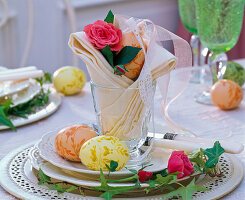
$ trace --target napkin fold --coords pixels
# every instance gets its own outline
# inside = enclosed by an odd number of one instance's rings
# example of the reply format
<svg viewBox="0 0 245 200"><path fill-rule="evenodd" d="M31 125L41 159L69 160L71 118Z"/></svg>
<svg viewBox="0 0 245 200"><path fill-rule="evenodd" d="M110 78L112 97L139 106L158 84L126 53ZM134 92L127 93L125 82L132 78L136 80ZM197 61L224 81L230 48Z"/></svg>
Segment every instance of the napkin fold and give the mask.
<svg viewBox="0 0 245 200"><path fill-rule="evenodd" d="M127 140L137 138L142 131L142 123L146 113L146 107L142 101L140 95L138 88L138 81L133 81L125 76L121 76L115 75L113 69L102 55L100 51L94 48L88 41L84 32L72 33L69 40L69 45L75 54L79 56L86 64L89 73L93 82L94 83L107 88L99 88L96 92L100 109L102 129L103 134L106 134L116 136L123 140ZM150 62L150 66L153 80L155 80L159 77L169 72L176 64L176 57L161 46L154 42L154 53L155 55ZM121 88L119 89L108 89L110 88Z"/></svg>
<svg viewBox="0 0 245 200"><path fill-rule="evenodd" d="M98 104L102 129L102 133L119 137L122 140L129 140L138 138L142 133L143 122L149 111L149 107L142 101L142 94L139 90L139 78L135 81L132 80L123 75L121 76L115 75L113 69L104 57L99 50L95 49L88 40L85 33L83 32L71 33L68 44L74 53L80 57L85 63L93 83L103 87L94 87ZM183 67L191 65L191 51L187 42L163 28L155 25L148 20L137 19L119 15L115 15L114 23L123 33L131 31L135 32L134 28L128 21L134 21L141 32L140 35L147 45L147 52L145 52L145 63L143 67L143 71L146 67L150 70L152 82L162 77L161 83L165 86L161 89L163 96L163 105L166 105L167 90L169 82L169 72L175 67L183 66ZM168 40L172 41L175 54L178 58L179 63L177 66L177 58L163 47L162 43ZM140 46L144 49L144 44ZM142 78L142 70L140 76ZM180 91L183 86L180 86Z"/></svg>

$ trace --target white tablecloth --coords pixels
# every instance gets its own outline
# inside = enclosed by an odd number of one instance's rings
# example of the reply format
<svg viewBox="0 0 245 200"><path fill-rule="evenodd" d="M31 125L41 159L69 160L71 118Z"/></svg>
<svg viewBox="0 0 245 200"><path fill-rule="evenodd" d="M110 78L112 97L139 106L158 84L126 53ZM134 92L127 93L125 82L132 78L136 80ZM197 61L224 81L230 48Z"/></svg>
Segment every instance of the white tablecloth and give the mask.
<svg viewBox="0 0 245 200"><path fill-rule="evenodd" d="M170 115L173 120L186 128L191 130L201 136L218 139L224 139L236 141L245 144L245 99L237 110L225 111L220 110L216 107L199 104L194 101L194 95L203 89L202 85L193 84L189 84L187 89L185 91L171 106L169 110ZM0 159L2 158L12 150L20 146L39 139L47 132L53 129L61 128L76 123L81 123L86 120L95 120L94 109L93 107L89 84L87 84L84 89L83 92L78 95L65 97L63 99L62 105L56 113L49 117L32 124L18 128L18 132L8 131L0 131L0 139L1 143L0 148ZM245 199L245 181L244 179L237 189L222 199L230 200L233 199ZM156 123L164 126L164 121L160 112L159 106L160 104L160 95L157 91L155 101L155 109ZM6 200L15 198L7 193L0 186L0 199ZM237 155L245 166L245 152L241 153L243 154ZM245 59L237 61L245 66Z"/></svg>

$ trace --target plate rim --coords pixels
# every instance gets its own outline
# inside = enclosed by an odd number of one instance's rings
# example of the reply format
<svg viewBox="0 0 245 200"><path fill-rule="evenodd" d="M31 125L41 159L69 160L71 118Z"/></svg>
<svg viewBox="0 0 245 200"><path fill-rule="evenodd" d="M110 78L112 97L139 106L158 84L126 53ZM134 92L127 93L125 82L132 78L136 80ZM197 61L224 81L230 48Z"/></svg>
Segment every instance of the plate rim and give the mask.
<svg viewBox="0 0 245 200"><path fill-rule="evenodd" d="M35 145L35 142L31 142L16 149L12 151L3 158L0 162L0 169L2 173L0 173L0 185L8 192L18 198L31 199L35 198L37 200L44 200L47 198L38 197L30 194L26 192L13 182L11 181L9 176L7 172L8 172L8 165L14 157L14 156L27 148L28 148ZM231 160L233 164L233 172L237 170L235 174L235 184L231 184L229 180L229 182L225 184L217 190L213 193L211 192L207 195L200 197L199 200L214 199L222 198L223 197L234 190L241 182L243 180L244 172L243 165L239 159L235 156L230 155L226 154ZM157 195L155 196L151 196L144 198L145 197L128 198L123 198L131 200L133 199L137 200L144 199L151 200L155 199L156 200L161 199L162 195ZM82 199L102 199L98 197L94 197L86 196L85 198L79 195ZM9 181L5 182L6 179L9 179ZM239 169L242 169L242 177L241 174L241 170ZM228 189L225 191L226 187ZM224 185L225 185L225 189L224 190ZM119 198L114 198L117 199Z"/></svg>

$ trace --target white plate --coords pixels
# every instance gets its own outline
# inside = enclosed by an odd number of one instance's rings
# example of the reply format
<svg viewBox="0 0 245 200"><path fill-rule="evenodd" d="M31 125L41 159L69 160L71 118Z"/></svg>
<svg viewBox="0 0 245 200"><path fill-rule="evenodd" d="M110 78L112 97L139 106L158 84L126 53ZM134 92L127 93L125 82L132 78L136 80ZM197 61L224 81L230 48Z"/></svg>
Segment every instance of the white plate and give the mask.
<svg viewBox="0 0 245 200"><path fill-rule="evenodd" d="M30 83L30 81L29 80L25 80L23 81L8 81L0 82L0 98L11 94L16 93L28 87L29 87Z"/></svg>
<svg viewBox="0 0 245 200"><path fill-rule="evenodd" d="M41 86L34 80L30 80L30 85L26 88L16 93L13 93L11 94L0 98L0 103L4 103L6 100L11 99L12 99L13 105L10 106L13 107L14 107L20 104L25 103L29 101L35 97L41 90Z"/></svg>
<svg viewBox="0 0 245 200"><path fill-rule="evenodd" d="M48 104L41 108L35 113L28 115L27 118L15 117L11 117L11 120L15 127L17 127L31 123L39 120L48 116L52 114L57 110L61 103L62 99L62 97L58 94L54 88L51 87L49 88L51 92L49 96L49 100ZM0 126L0 130L9 129L9 127L1 125Z"/></svg>
<svg viewBox="0 0 245 200"><path fill-rule="evenodd" d="M96 197L88 195L84 197L80 195L69 193L65 193L58 195L56 191L50 190L46 187L42 185L37 185L38 181L32 170L31 164L30 164L28 156L30 149L34 143L20 147L11 152L2 159L0 163L0 185L11 194L19 198L24 199L47 200L47 199L62 200L101 200L101 198ZM205 177L199 184L211 189L211 191L200 192L196 192L193 197L193 200L209 200L221 198L235 189L239 185L243 178L243 166L241 162L233 155L226 154L221 158L220 163L221 169L224 175L222 177L214 178ZM162 195L154 195L156 196L130 198L126 197L116 199L123 200L129 199L146 200L162 200ZM5 195L0 198L5 198Z"/></svg>
<svg viewBox="0 0 245 200"><path fill-rule="evenodd" d="M82 163L69 161L61 157L57 152L54 145L54 141L58 131L55 131L45 134L37 145L37 147L41 157L45 160L58 167L63 169L81 173L89 174L94 175L98 175L101 173L98 171L94 171L89 169L84 165ZM147 171L155 172L160 171L167 167L168 160L170 155L172 151L158 148L154 148L151 153L152 159L151 157L151 162L148 164L152 164L151 166L147 167ZM126 169L124 167L122 170L114 172L111 173L111 176L125 176L133 174ZM109 172L105 172L106 175Z"/></svg>
<svg viewBox="0 0 245 200"><path fill-rule="evenodd" d="M99 186L101 185L99 177L96 181L88 176L84 175L83 176L81 175L78 177L67 174L64 171L48 162L41 158L39 154L38 149L34 147L35 148L30 149L29 153L29 157L31 165L37 170L39 170L40 167L44 173L52 178L64 181L78 185L82 186L93 187ZM109 185L114 186L131 186L135 184L131 183L112 183ZM142 186L147 186L147 184L142 184Z"/></svg>

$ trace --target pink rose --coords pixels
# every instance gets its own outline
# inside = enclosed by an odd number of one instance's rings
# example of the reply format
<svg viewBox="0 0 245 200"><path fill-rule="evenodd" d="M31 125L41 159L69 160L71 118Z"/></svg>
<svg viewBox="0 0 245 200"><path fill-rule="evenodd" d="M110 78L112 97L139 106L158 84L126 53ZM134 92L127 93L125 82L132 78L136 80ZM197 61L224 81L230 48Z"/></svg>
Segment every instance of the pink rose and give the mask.
<svg viewBox="0 0 245 200"><path fill-rule="evenodd" d="M104 21L100 20L97 21L93 23L95 24L90 24L86 26L85 26L83 31L85 32L88 39L93 45L96 49L102 49L108 45L110 46L112 51L119 51L122 47L120 41L122 37L122 33L120 29L116 28L112 23L108 23Z"/></svg>
<svg viewBox="0 0 245 200"><path fill-rule="evenodd" d="M194 170L193 166L188 157L184 152L185 151L173 151L168 161L168 168L169 174L176 172L183 172L177 175L178 180L180 178L186 177L184 176L189 176Z"/></svg>

